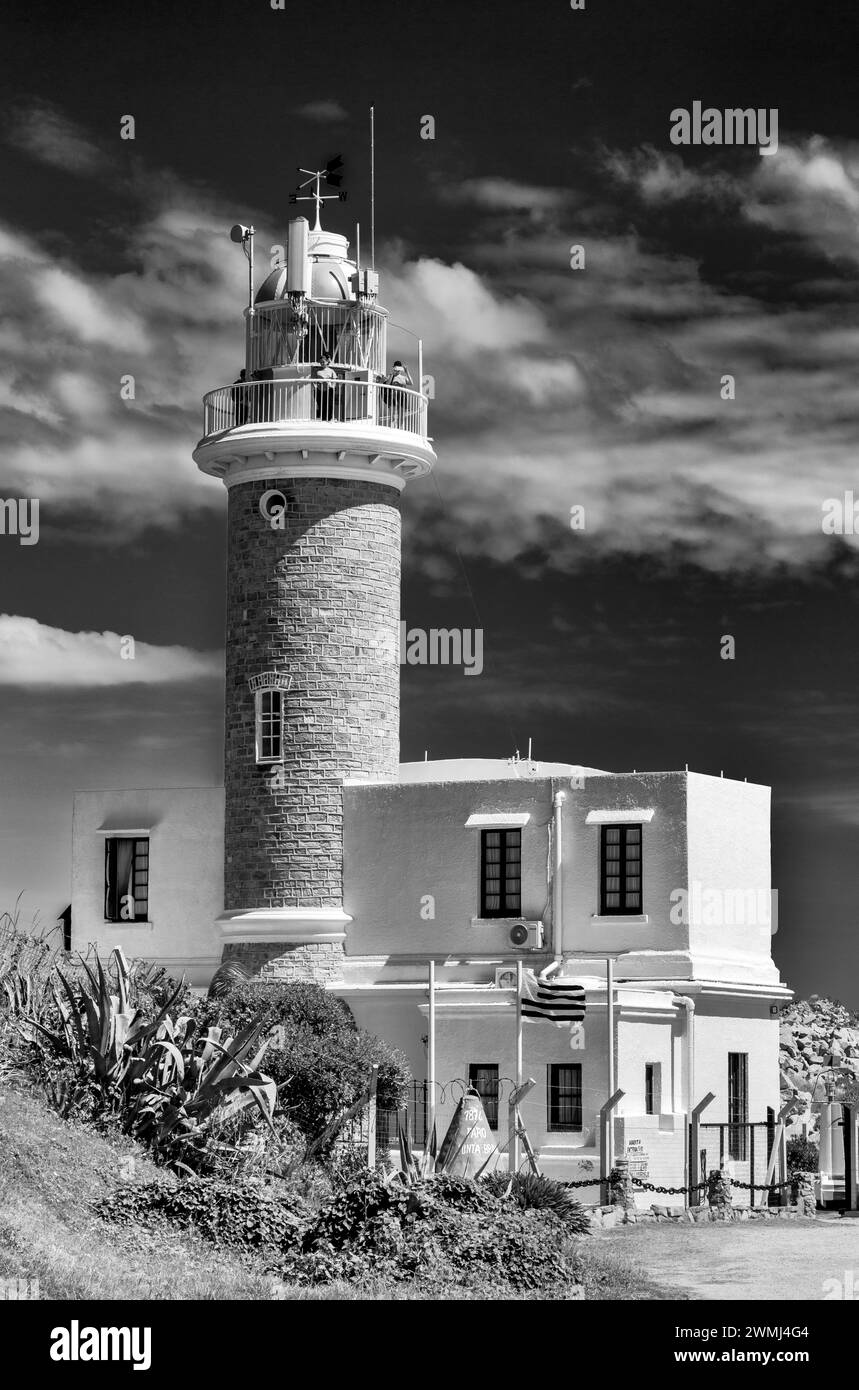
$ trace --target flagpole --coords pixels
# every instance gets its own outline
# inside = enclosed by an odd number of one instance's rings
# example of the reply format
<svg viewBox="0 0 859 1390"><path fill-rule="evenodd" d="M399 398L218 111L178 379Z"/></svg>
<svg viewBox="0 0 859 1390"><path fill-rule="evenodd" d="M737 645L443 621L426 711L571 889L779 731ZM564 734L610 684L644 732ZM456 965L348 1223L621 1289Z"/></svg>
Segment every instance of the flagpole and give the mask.
<svg viewBox="0 0 859 1390"><path fill-rule="evenodd" d="M523 1081L523 1038L522 1015L523 963L520 957L516 963L517 974L516 995L516 1069L515 1074L517 1091L521 1088ZM518 1171L520 1158L519 1145L518 1122L511 1137L511 1149L509 1155L509 1165L513 1173Z"/></svg>
<svg viewBox="0 0 859 1390"><path fill-rule="evenodd" d="M606 956L606 997L608 1078L607 1097L611 1098L615 1092L614 1020L614 995L613 958ZM606 1129L606 1171L610 1172L614 1165L613 1118L609 1113Z"/></svg>
<svg viewBox="0 0 859 1390"><path fill-rule="evenodd" d="M429 1023L428 1046L428 1087L429 1091L427 1111L427 1128L426 1143L430 1142L435 1120L436 1103L435 1094L436 1066L436 1011L435 988L435 960L430 960L428 964L428 990L429 1004L428 1015Z"/></svg>

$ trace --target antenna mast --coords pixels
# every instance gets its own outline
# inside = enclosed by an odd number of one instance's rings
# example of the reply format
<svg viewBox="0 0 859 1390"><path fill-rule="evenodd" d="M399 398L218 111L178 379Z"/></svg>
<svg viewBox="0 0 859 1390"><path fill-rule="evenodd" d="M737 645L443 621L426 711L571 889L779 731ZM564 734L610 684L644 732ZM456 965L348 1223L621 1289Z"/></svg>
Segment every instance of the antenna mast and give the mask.
<svg viewBox="0 0 859 1390"><path fill-rule="evenodd" d="M370 232L371 250L371 268L375 271L375 152L374 129L374 106L370 105L370 218L371 228Z"/></svg>

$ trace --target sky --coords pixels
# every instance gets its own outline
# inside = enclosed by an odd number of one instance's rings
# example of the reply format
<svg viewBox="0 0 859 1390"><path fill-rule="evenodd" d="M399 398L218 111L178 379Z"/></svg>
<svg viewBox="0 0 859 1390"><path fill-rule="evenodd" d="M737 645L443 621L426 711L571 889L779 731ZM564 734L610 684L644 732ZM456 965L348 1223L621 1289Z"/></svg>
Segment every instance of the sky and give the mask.
<svg viewBox="0 0 859 1390"><path fill-rule="evenodd" d="M72 794L76 788L216 784L222 777L225 489L193 466L204 391L233 380L241 363L246 263L227 235L232 222L254 223L261 279L270 249L284 242L297 168L343 154L349 200L324 217L336 231L369 233L368 107L376 106L376 266L392 321L422 336L438 469L404 493L403 615L411 625L483 627L484 674L406 666L402 681L402 759L525 754L619 771L691 768L773 786L773 882L780 895L775 960L796 993L826 992L859 1007L859 762L856 534L859 319L859 107L852 101L859 22L853 4L597 0L508 3L271 5L271 0L40 7L6 4L0 92L0 499L39 499L39 543L0 534L0 906L49 922L69 901ZM778 147L672 144L671 111L693 104L778 111ZM413 338L404 332L390 346L415 369ZM844 505L846 524L823 530L831 498Z"/></svg>

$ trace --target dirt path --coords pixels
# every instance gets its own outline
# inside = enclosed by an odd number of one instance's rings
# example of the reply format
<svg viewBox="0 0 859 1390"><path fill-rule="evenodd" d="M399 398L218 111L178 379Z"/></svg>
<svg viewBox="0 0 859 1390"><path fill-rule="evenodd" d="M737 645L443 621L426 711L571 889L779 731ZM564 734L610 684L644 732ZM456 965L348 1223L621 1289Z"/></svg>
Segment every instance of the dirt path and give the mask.
<svg viewBox="0 0 859 1390"><path fill-rule="evenodd" d="M859 1298L859 1220L780 1221L719 1225L642 1225L617 1228L598 1237L639 1264L644 1273L657 1284L682 1291L696 1300L823 1300L837 1295L827 1280L838 1280L842 1289L847 1285L847 1297Z"/></svg>

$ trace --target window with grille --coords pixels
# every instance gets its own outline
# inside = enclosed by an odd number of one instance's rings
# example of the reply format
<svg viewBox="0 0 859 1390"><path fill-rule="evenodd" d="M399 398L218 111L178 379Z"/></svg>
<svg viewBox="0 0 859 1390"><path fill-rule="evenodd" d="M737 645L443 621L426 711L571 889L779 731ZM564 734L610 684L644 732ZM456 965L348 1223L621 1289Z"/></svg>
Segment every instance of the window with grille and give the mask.
<svg viewBox="0 0 859 1390"><path fill-rule="evenodd" d="M282 760L283 728L282 690L263 690L256 693L256 750L258 763L268 763Z"/></svg>
<svg viewBox="0 0 859 1390"><path fill-rule="evenodd" d="M743 1162L747 1156L748 1096L748 1053L728 1053L728 1114L729 1136L729 1158Z"/></svg>
<svg viewBox="0 0 859 1390"><path fill-rule="evenodd" d="M481 834L481 916L489 918L500 917L521 916L521 829L483 830Z"/></svg>
<svg viewBox="0 0 859 1390"><path fill-rule="evenodd" d="M582 1064L564 1064L549 1064L547 1073L548 1085L547 1109L548 1117L548 1130L553 1131L580 1131L582 1127Z"/></svg>
<svg viewBox="0 0 859 1390"><path fill-rule="evenodd" d="M149 838L108 837L105 842L105 920L116 923L148 920L149 902L148 892L149 882Z"/></svg>
<svg viewBox="0 0 859 1390"><path fill-rule="evenodd" d="M480 1097L489 1126L494 1131L498 1129L499 1069L497 1064L484 1064L470 1063L468 1071L469 1085L475 1089Z"/></svg>
<svg viewBox="0 0 859 1390"><path fill-rule="evenodd" d="M601 829L601 890L600 915L642 914L643 910L642 881L642 828L640 824L630 825L603 825Z"/></svg>

